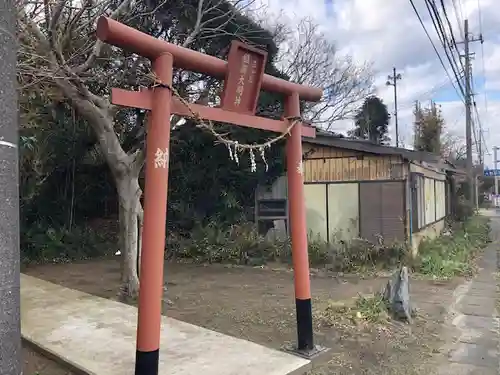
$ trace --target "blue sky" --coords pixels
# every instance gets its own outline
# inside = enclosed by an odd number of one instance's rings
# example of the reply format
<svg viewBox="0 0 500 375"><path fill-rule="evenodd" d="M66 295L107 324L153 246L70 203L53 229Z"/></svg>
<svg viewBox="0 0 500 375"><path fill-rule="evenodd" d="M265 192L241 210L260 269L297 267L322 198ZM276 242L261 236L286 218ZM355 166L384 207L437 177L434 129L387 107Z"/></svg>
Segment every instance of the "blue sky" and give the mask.
<svg viewBox="0 0 500 375"><path fill-rule="evenodd" d="M288 22L293 24L306 17L313 19L336 44L340 54L348 54L360 63L369 61L373 63L377 93L393 112L393 88L384 84L394 65L402 75L402 80L398 82L400 133L405 144L412 144L412 109L415 99L425 104L431 99L440 104L447 124L448 131L459 139L465 135L465 113L463 104L452 87L433 49L408 0L258 0L269 7L269 17L282 11L288 16ZM471 33L477 37L482 30L485 42L482 49L480 43L471 43L471 50L475 55L473 66L474 86L478 111L485 131L486 149L490 151L493 146L500 146L500 127L495 124L500 115L500 8L494 0L455 0L458 6L456 14L452 0L444 0L456 38L461 40L459 22L468 17ZM446 63L445 55L433 27L423 0L413 0L438 50ZM344 131L352 126L352 121L341 121L335 125L335 130ZM487 164L492 164L492 155L485 155ZM394 139L394 130L391 125L391 131ZM451 75L451 69L446 65Z"/></svg>

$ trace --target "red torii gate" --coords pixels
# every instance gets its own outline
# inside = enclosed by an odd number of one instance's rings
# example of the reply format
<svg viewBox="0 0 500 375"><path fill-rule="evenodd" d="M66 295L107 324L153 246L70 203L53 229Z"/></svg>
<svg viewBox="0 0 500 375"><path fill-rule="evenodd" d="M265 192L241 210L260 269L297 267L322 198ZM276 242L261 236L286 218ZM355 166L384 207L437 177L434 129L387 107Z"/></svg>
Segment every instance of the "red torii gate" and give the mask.
<svg viewBox="0 0 500 375"><path fill-rule="evenodd" d="M97 27L97 36L100 40L150 59L159 83L152 89L135 92L118 89L112 89L112 104L145 109L151 111L147 134L146 171L144 198L144 219L140 278L135 375L158 375L158 368L162 297L168 177L168 164L171 114L192 117L194 111L202 119L224 122L281 133L285 132L292 124L300 119L300 100L316 102L322 98L322 89L292 83L263 73L268 53L239 42L233 42L227 62L223 60L156 39L151 36L106 17L100 17ZM305 355L314 352L310 282L302 162L302 136L315 137L315 128L299 124L291 128L286 148L288 191L296 305L298 343L297 350ZM195 104L189 104L190 110L177 98L172 96L171 84L173 66L216 77L225 80L221 108L216 108ZM285 95L285 118L281 121L255 116L258 95L261 89Z"/></svg>

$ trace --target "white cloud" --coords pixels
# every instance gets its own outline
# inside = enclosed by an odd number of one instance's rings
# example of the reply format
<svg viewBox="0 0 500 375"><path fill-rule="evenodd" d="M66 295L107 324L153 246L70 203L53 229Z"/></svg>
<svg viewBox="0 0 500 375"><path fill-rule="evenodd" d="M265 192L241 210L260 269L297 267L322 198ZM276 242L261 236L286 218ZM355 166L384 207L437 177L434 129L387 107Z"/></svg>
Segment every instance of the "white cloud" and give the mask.
<svg viewBox="0 0 500 375"><path fill-rule="evenodd" d="M271 8L270 18L273 12L285 11L291 23L307 16L312 18L322 26L322 30L334 40L342 53L349 53L358 61L373 61L376 77L377 94L382 98L392 113L394 109L393 87L384 85L394 65L402 76L402 80L398 81L398 100L400 133L406 145L412 142L412 107L415 100L420 100L425 103L434 98L441 105L448 129L456 135L465 135L465 112L463 103L455 96L447 101L440 102L436 96L440 90L454 91L423 29L408 0L333 0L333 14L329 17L324 0L260 0ZM500 9L493 0L481 0L482 29L485 40L484 44L487 102L487 113L482 92L477 93L476 100L478 111L484 128L487 147L491 152L491 146L500 145L500 127L496 126L495 120L500 117L500 22ZM450 0L449 0L447 12L457 40L462 39L457 19L469 18L469 28L472 34L477 37L479 33L478 0L461 0L462 7L456 15ZM445 59L444 53L423 2L414 1L438 50ZM473 43L470 50L476 54L473 65L474 75L481 82L483 64L481 60L481 43ZM341 121L333 127L338 130L345 130L353 125L348 121ZM486 155L486 163L492 165L492 156ZM391 135L394 139L395 131L391 123Z"/></svg>

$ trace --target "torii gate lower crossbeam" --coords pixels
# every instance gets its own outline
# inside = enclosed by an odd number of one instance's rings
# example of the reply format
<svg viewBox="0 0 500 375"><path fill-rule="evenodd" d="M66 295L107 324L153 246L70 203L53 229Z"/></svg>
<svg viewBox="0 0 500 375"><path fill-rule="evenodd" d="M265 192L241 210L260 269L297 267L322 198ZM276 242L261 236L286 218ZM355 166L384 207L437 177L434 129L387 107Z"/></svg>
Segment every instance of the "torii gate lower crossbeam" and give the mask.
<svg viewBox="0 0 500 375"><path fill-rule="evenodd" d="M144 193L144 217L138 314L136 364L135 375L158 375L162 301L164 280L163 275L168 179L169 146L171 129L170 114L191 115L189 109L177 99L172 97L171 87L173 66L178 66L219 76L226 70L226 86L231 86L231 74L241 69L219 59L164 42L112 20L103 17L98 21L97 36L101 40L142 55L151 59L154 73L161 84L151 89L135 92L113 89L111 101L115 104L151 110L146 141L146 179ZM232 106L233 110L195 105L189 105L201 118L247 126L275 132L284 132L291 124L292 119L300 118L300 98L316 101L321 98L321 90L284 81L263 74L263 65L259 76L257 72L247 80L253 96L243 96L242 87L233 87L234 92L241 94L235 102L227 104L232 99L230 90L224 93L226 106ZM302 136L315 137L315 128L297 124L291 129L286 148L286 159L288 182L288 192L297 319L298 351L305 355L314 352L309 266L303 180L302 151ZM261 82L263 87L286 95L284 121L272 120L253 115ZM236 46L249 54L261 52L241 44ZM241 106L241 113L236 107Z"/></svg>

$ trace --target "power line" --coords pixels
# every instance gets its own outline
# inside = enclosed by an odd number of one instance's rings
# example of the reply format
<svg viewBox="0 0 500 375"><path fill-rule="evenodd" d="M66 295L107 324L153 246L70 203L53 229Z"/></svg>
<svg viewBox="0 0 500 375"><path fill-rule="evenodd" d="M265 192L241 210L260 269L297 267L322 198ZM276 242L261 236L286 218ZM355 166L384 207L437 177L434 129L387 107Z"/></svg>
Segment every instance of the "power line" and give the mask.
<svg viewBox="0 0 500 375"><path fill-rule="evenodd" d="M459 29L461 38L463 39L464 37L464 31L462 26L463 22L463 14L462 5L460 1L458 0L452 0L454 9L454 12L457 20L457 24Z"/></svg>
<svg viewBox="0 0 500 375"><path fill-rule="evenodd" d="M485 70L484 51L484 41L482 31L482 22L481 5L480 0L477 0L478 13L479 29L480 32L478 40L477 38L476 40L481 42L482 68L483 86L483 90L485 106L485 111L487 111L487 97L485 88L486 78ZM482 161L483 157L482 145L487 151L487 146L486 141L484 137L483 127L481 122L481 118L477 106L476 102L473 98L473 103L475 118L475 123L477 120L479 140L475 147L478 149L479 156L479 160ZM475 89L474 85L475 81L471 79L472 83L472 96L476 95L475 94ZM472 70L471 72L471 76L472 78Z"/></svg>
<svg viewBox="0 0 500 375"><path fill-rule="evenodd" d="M476 136L476 131L474 128L474 124L477 122L478 127L477 132L479 136L479 141L475 137L476 146L476 150L479 155L480 162L482 161L483 157L482 147L483 143L486 146L485 142L483 142L484 137L483 136L483 129L476 102L474 98L475 88L475 82L472 75L472 67L471 69L471 89L472 103L474 110L475 119L473 119L473 126L474 136Z"/></svg>
<svg viewBox="0 0 500 375"><path fill-rule="evenodd" d="M478 15L479 23L480 33L482 33L482 18L481 5L480 0L477 0L478 11Z"/></svg>
<svg viewBox="0 0 500 375"><path fill-rule="evenodd" d="M440 0L442 11L443 9L443 14L448 25L448 28L450 32L451 43L456 47L456 43L453 31L453 26L452 28L451 22L448 16L445 4L444 5L444 0Z"/></svg>
<svg viewBox="0 0 500 375"><path fill-rule="evenodd" d="M429 90L423 91L417 94L413 100L409 103L405 105L401 106L399 106L399 110L406 109L413 107L414 103L414 101L431 95L444 88L448 85L449 85L449 80L450 79L446 78L444 80L439 83ZM463 103L464 103L464 99L460 98ZM463 75L459 78L463 80ZM456 79L455 82L457 82Z"/></svg>
<svg viewBox="0 0 500 375"><path fill-rule="evenodd" d="M485 61L484 46L483 29L482 18L481 5L481 1L477 0L478 8L479 27L480 31L481 39L481 57L482 67L483 87L484 105L485 113L488 114L488 103L485 85L486 85L486 74Z"/></svg>
<svg viewBox="0 0 500 375"><path fill-rule="evenodd" d="M450 33L451 43L452 44L450 48L453 55L453 51L452 48L454 47L457 53L459 62L463 71L464 71L464 67L463 63L460 58L460 52L458 48L453 29L450 19L449 19L446 7L444 3L444 0L440 0L441 4L441 5L445 19L447 22Z"/></svg>
<svg viewBox="0 0 500 375"><path fill-rule="evenodd" d="M487 152L485 152L489 154L489 153L487 145L486 140L484 137L484 131L481 121L478 109L477 108L476 102L474 100L473 104L475 112L476 119L479 127L479 142L483 145Z"/></svg>
<svg viewBox="0 0 500 375"><path fill-rule="evenodd" d="M456 87L452 78L447 69L445 64L434 43L429 33L426 28L420 15L417 10L413 1L414 0L410 0L410 3L417 17L433 48L443 68L458 96L461 98L463 97L463 93L462 96L459 91Z"/></svg>
<svg viewBox="0 0 500 375"><path fill-rule="evenodd" d="M450 32L451 41L448 40L442 20L434 0L426 0L426 5L434 27L451 67L454 72L455 76L458 76L457 70L459 71L458 63L455 61L455 57L453 53L453 47L455 47L459 57L460 53L456 44L451 23L447 17L447 13L444 4L443 0L441 0L444 12L448 21ZM448 49L450 50L451 56L448 53ZM459 60L460 64L461 64L460 58Z"/></svg>
<svg viewBox="0 0 500 375"><path fill-rule="evenodd" d="M426 6L428 11L435 30L437 34L451 68L459 86L461 93L465 96L464 89L462 85L458 80L459 74L460 69L453 53L453 46L451 42L447 38L441 18L436 5L433 0L426 0ZM456 42L453 42L454 46L458 52L458 47L456 46ZM451 29L451 34L453 34ZM453 40L455 38L452 36Z"/></svg>
<svg viewBox="0 0 500 375"><path fill-rule="evenodd" d="M484 104L485 108L485 112L488 113L488 103L485 85L486 85L486 74L484 48L484 41L482 41L481 44L481 54L482 66L483 86Z"/></svg>

